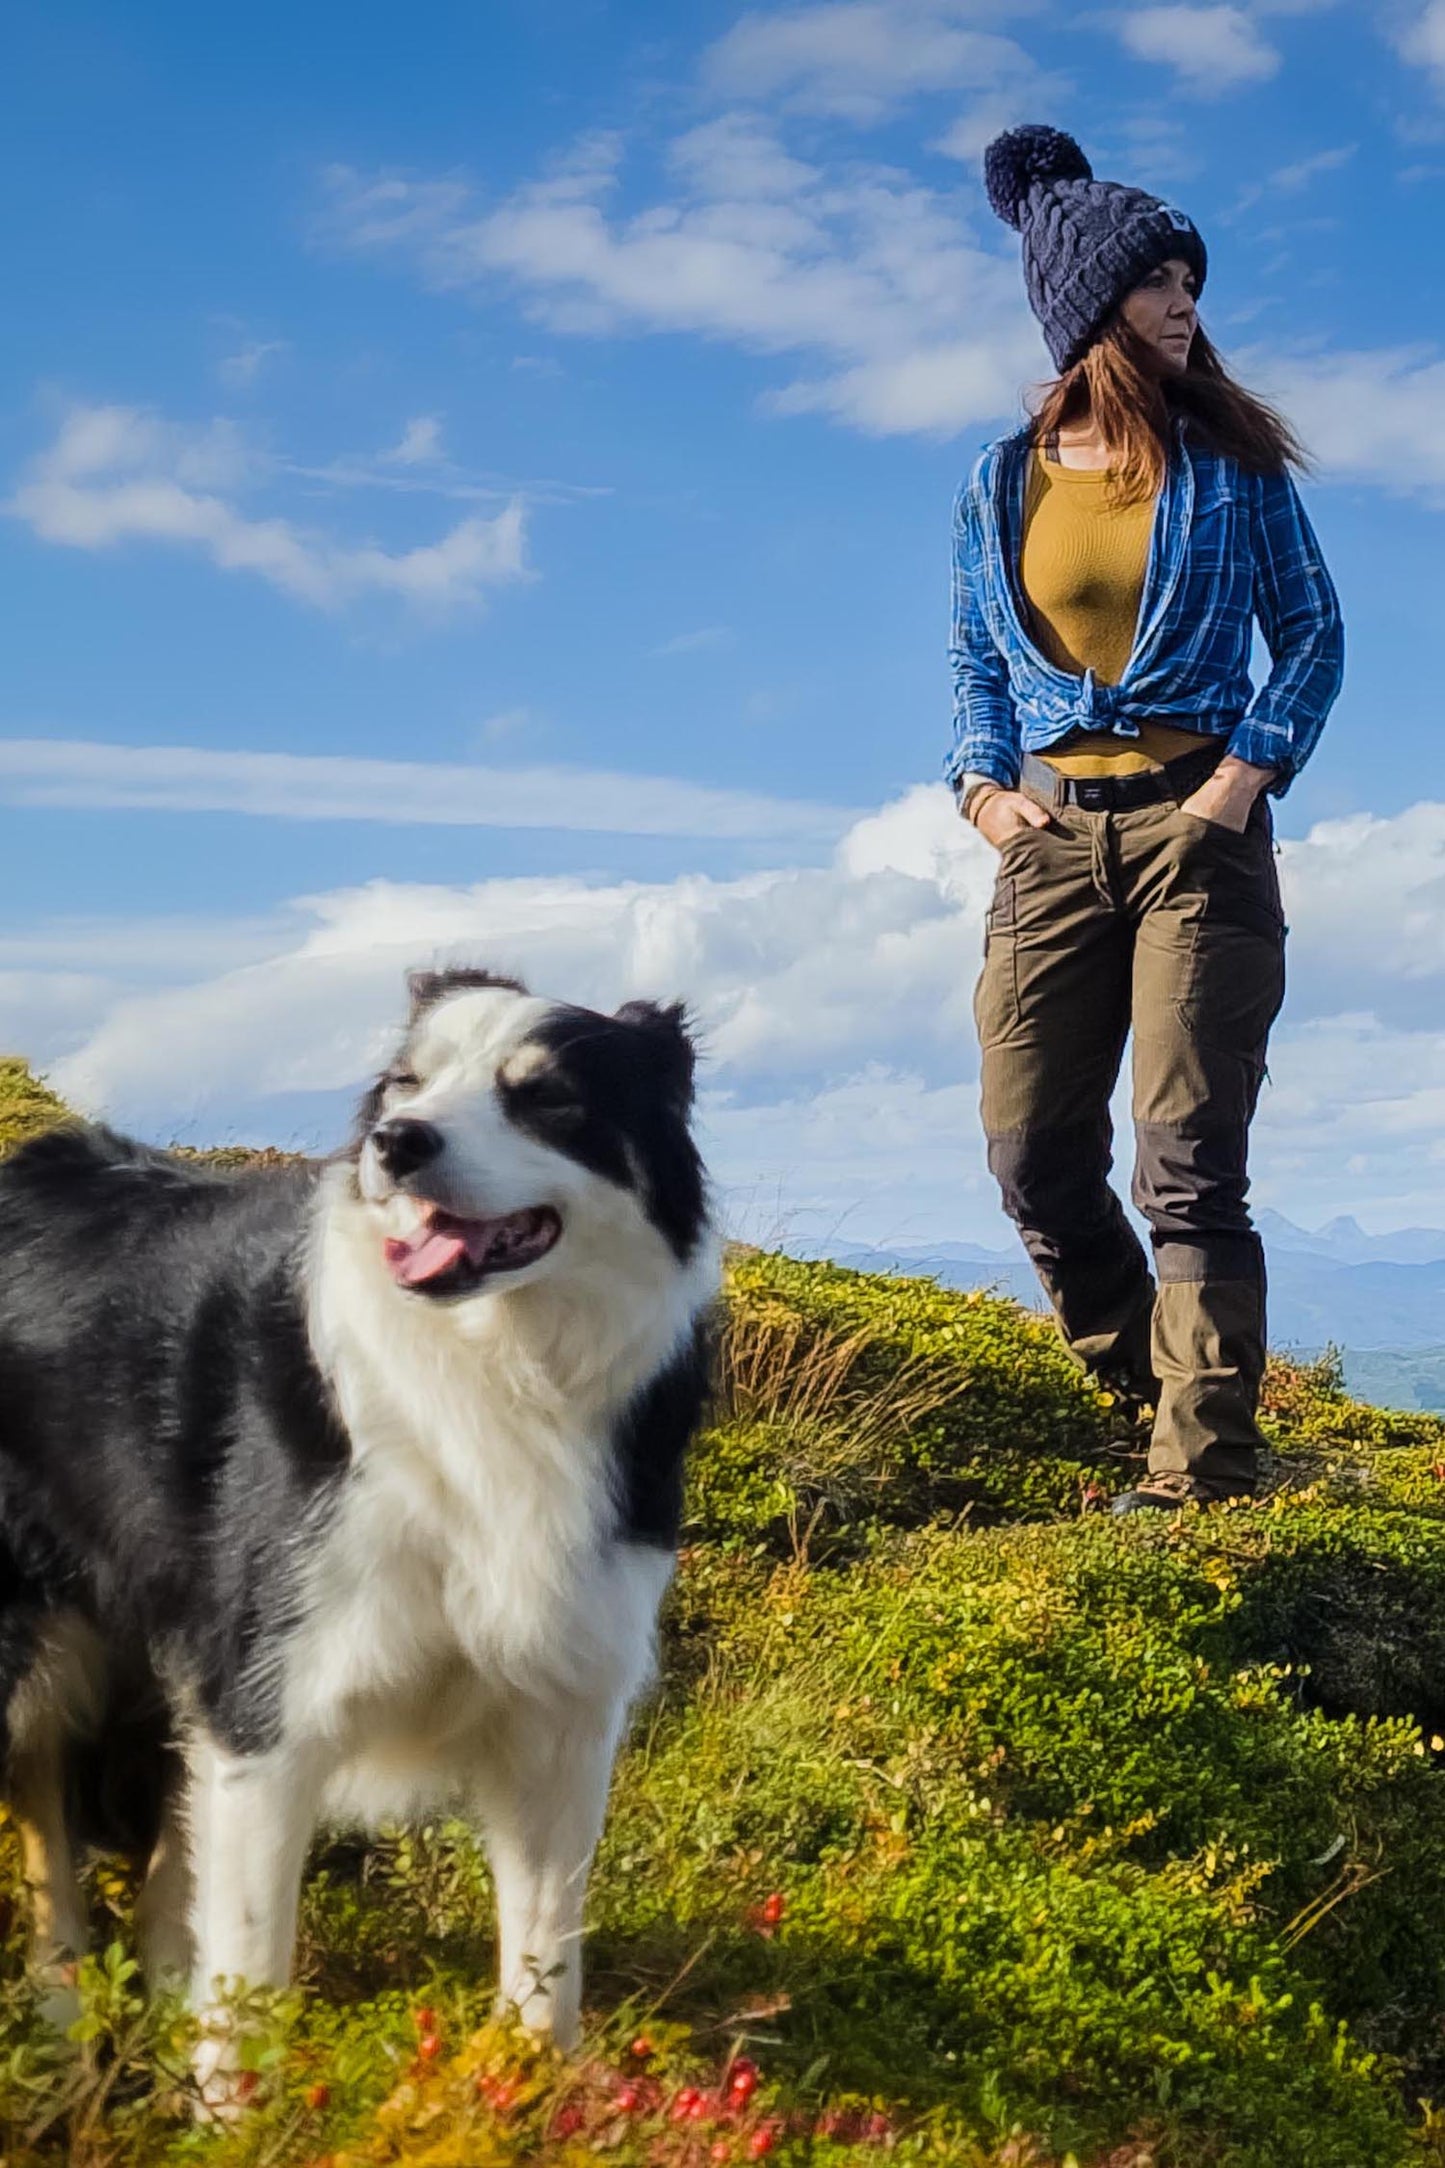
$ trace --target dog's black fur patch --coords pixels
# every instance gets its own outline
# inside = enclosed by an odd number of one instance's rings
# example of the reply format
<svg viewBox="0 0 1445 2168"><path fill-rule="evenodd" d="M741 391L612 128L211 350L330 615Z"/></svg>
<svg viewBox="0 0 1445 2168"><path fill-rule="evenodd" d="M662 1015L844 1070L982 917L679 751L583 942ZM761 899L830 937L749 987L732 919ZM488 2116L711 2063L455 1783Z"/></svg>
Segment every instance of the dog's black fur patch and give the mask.
<svg viewBox="0 0 1445 2168"><path fill-rule="evenodd" d="M690 1340L668 1367L646 1385L617 1426L615 1445L621 1519L633 1540L674 1550L681 1527L686 1450L701 1420L711 1392L715 1331L713 1319L699 1318Z"/></svg>
<svg viewBox="0 0 1445 2168"><path fill-rule="evenodd" d="M12 1598L0 1620L0 1654L9 1653L18 1623L73 1610L93 1625L143 1689L157 1670L193 1695L221 1738L241 1749L264 1745L274 1715L254 1656L263 1635L285 1629L292 1608L296 1525L348 1463L348 1444L309 1349L302 1289L302 1248L315 1168L219 1175L97 1130L60 1129L20 1149L0 1171L0 1511ZM19 1674L0 1674L0 1702L7 1702Z"/></svg>
<svg viewBox="0 0 1445 2168"><path fill-rule="evenodd" d="M706 1219L706 1195L702 1164L688 1125L693 1097L694 1054L682 1007L632 1001L613 1017L559 1007L530 1037L549 1058L516 1081L499 1083L510 1119L545 1144L622 1187L639 1186L649 1216L681 1260L694 1249Z"/></svg>

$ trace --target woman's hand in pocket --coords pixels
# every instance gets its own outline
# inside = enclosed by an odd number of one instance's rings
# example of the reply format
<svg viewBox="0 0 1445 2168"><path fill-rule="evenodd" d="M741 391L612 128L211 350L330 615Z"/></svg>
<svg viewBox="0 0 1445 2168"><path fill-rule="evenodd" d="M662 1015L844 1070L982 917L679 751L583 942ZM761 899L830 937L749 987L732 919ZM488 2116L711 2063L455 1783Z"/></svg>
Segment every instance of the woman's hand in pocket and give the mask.
<svg viewBox="0 0 1445 2168"><path fill-rule="evenodd" d="M1202 785L1181 803L1181 810L1194 817L1226 828L1239 835L1246 831L1255 801L1270 780L1273 771L1256 767L1227 754Z"/></svg>
<svg viewBox="0 0 1445 2168"><path fill-rule="evenodd" d="M1021 791L998 789L984 794L972 816L972 823L994 848L1001 851L1012 838L1029 829L1045 829L1051 825L1050 813Z"/></svg>

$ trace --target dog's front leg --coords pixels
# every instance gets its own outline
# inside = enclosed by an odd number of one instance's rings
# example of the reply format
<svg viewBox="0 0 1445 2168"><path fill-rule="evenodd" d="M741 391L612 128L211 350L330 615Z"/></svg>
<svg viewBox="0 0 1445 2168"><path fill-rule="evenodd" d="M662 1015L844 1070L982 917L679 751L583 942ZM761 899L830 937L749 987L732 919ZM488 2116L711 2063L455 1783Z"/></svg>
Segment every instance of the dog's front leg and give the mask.
<svg viewBox="0 0 1445 2168"><path fill-rule="evenodd" d="M499 1936L499 2009L516 2011L530 2031L552 2037L564 2050L576 2043L580 2014L583 1911L590 1864L603 1824L612 1765L625 1712L623 1699L601 1709L581 1704L518 1704L503 1732L500 1753L477 1781L476 1800L496 1888Z"/></svg>
<svg viewBox="0 0 1445 2168"><path fill-rule="evenodd" d="M324 1769L318 1752L290 1745L260 1754L238 1754L202 1734L188 1746L188 1805L193 1883L191 1926L194 1952L191 1995L204 2028L192 2062L205 2114L225 2116L243 2104L240 2040L244 2026L232 2004L242 1988L284 1987L290 1976L302 1868L315 1821Z"/></svg>

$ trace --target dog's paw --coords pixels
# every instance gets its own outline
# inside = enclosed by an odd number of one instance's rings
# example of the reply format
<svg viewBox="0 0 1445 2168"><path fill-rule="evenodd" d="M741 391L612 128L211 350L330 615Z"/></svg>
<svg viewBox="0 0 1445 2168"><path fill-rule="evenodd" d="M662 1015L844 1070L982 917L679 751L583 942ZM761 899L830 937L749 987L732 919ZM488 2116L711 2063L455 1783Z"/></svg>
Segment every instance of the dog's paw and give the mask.
<svg viewBox="0 0 1445 2168"><path fill-rule="evenodd" d="M194 2119L201 2124L227 2124L236 2122L255 2101L259 2081L256 2073L241 2066L240 2041L228 2018L213 2012L202 2019L203 2031L190 2060L194 2085Z"/></svg>

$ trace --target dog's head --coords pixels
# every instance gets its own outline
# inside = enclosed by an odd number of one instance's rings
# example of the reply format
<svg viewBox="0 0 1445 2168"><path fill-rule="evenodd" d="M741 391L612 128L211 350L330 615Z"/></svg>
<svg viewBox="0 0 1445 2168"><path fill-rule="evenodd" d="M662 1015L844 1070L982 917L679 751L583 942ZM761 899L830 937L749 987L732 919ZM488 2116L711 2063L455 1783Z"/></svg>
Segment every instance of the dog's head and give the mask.
<svg viewBox="0 0 1445 2168"><path fill-rule="evenodd" d="M572 1244L604 1242L630 1222L648 1224L678 1259L686 1259L702 1236L706 1212L702 1170L690 1130L694 1053L682 1007L632 1001L610 1016L534 997L520 983L473 969L413 974L411 1015L401 1047L362 1103L356 1151L358 1189L375 1214L386 1261L399 1286L431 1301L463 1299L554 1270Z"/></svg>

